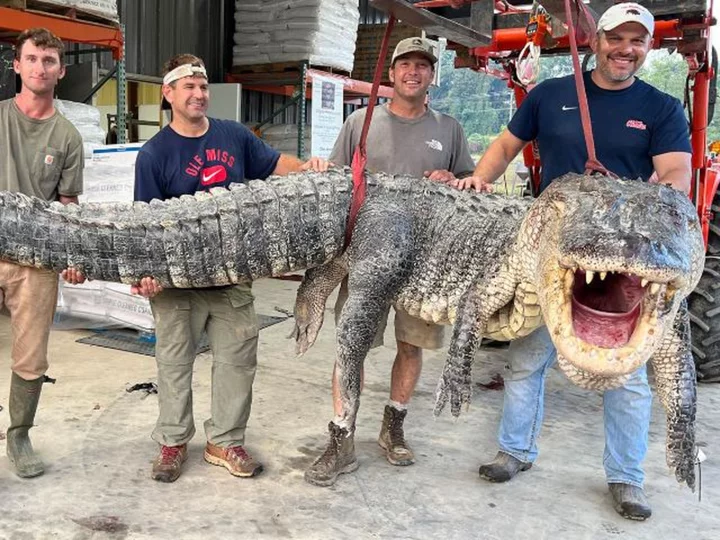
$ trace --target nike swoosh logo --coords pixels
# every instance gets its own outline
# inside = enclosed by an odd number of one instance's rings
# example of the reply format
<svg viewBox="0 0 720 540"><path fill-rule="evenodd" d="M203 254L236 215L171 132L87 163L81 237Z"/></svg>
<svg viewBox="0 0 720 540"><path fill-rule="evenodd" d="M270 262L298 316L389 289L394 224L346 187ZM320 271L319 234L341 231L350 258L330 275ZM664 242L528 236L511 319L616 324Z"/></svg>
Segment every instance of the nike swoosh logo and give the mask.
<svg viewBox="0 0 720 540"><path fill-rule="evenodd" d="M203 183L207 183L209 181L220 172L222 172L219 170L217 170L207 176L203 174L203 178L202 179Z"/></svg>
<svg viewBox="0 0 720 540"><path fill-rule="evenodd" d="M578 108L577 106L571 107L570 107L563 105L562 108L563 111L573 110Z"/></svg>

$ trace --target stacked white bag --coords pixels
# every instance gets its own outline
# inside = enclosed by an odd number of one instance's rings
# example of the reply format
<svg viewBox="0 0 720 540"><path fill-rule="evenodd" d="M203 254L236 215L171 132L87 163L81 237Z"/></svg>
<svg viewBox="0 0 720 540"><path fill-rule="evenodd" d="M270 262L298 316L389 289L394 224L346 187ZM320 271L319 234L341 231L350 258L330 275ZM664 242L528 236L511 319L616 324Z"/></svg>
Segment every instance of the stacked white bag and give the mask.
<svg viewBox="0 0 720 540"><path fill-rule="evenodd" d="M99 110L93 106L82 103L56 99L54 102L56 109L72 123L78 130L83 140L84 152L84 156L86 160L90 159L93 149L105 145L106 135L105 131L101 127L101 114Z"/></svg>
<svg viewBox="0 0 720 540"><path fill-rule="evenodd" d="M307 60L312 65L326 66L352 72L359 19L358 0L236 0L235 5L236 32L234 37L233 66Z"/></svg>

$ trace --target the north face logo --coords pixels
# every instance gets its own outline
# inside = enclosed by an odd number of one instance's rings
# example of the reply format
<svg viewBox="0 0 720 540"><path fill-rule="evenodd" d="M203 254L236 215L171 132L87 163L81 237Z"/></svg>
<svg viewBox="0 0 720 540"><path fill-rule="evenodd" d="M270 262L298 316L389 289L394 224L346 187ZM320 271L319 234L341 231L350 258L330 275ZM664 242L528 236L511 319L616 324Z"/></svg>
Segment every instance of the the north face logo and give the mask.
<svg viewBox="0 0 720 540"><path fill-rule="evenodd" d="M433 139L429 141L425 141L428 146L428 147L434 150L441 151L443 150L443 146L441 142L437 140Z"/></svg>

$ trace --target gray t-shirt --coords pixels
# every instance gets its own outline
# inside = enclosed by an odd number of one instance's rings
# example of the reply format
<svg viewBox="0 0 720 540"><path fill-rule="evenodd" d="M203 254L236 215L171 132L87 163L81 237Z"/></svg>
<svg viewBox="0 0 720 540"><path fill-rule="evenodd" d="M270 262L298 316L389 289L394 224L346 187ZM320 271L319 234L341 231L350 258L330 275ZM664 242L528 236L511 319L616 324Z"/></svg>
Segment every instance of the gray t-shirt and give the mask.
<svg viewBox="0 0 720 540"><path fill-rule="evenodd" d="M410 119L400 117L390 112L388 104L375 107L367 139L367 169L371 171L381 171L391 174L407 174L418 178L422 177L425 171L448 170L457 175L472 173L475 168L462 127L454 118L429 108L421 117ZM363 108L352 113L345 122L337 139L329 160L337 165L350 165L354 151L359 141L361 132L367 109Z"/></svg>
<svg viewBox="0 0 720 540"><path fill-rule="evenodd" d="M13 99L0 101L0 190L22 193L50 201L56 201L59 195L71 197L82 193L83 183L83 145L81 136L75 127L57 111L52 117L42 120L29 118L20 111Z"/></svg>

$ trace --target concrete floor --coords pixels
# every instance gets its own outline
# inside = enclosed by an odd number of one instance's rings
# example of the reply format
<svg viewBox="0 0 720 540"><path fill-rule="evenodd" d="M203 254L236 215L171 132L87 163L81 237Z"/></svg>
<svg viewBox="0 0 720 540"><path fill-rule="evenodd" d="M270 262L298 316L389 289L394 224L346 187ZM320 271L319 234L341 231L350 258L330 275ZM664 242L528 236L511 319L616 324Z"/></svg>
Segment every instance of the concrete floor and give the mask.
<svg viewBox="0 0 720 540"><path fill-rule="evenodd" d="M426 365L411 408L406 433L417 454L417 464L404 469L388 465L375 441L389 390L389 376L394 350L385 347L372 351L367 361L366 380L356 439L361 468L354 474L342 476L333 488L319 488L305 484L302 473L325 444L327 421L331 418L330 377L334 353L332 317L313 348L298 360L287 337L293 324L291 319L262 331L254 407L247 438L247 447L263 461L267 471L256 479L237 479L201 460L204 437L201 426L209 410L209 356L201 355L196 363L195 412L199 432L193 440L183 476L175 484L158 484L148 477L157 445L149 438L157 413L156 397L124 392L126 385L155 379L154 359L75 343L85 332L54 331L51 338L51 375L59 382L45 387L32 440L48 466L45 476L23 481L11 472L0 440L0 539L88 538L220 538L545 539L720 539L720 472L718 468L720 385L699 387L698 440L706 443L707 458L702 470L702 501L670 477L664 459L664 415L656 401L646 466L646 488L655 513L645 524L624 520L612 510L601 464L603 447L601 397L574 387L557 372L552 372L547 389L546 418L540 443L541 457L533 468L506 485L492 485L477 478L477 465L495 454L495 438L503 392L476 389L473 406L456 421L447 413L435 421L432 415L433 395L445 354L426 352ZM255 283L257 312L273 315L275 306L292 310L295 283L268 280ZM483 359L475 369L479 379L502 368L502 361ZM0 324L0 356L9 358L9 324ZM9 373L0 378L0 403L7 404ZM9 419L6 410L0 413L0 427L4 432Z"/></svg>

